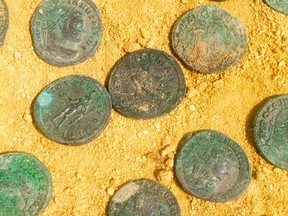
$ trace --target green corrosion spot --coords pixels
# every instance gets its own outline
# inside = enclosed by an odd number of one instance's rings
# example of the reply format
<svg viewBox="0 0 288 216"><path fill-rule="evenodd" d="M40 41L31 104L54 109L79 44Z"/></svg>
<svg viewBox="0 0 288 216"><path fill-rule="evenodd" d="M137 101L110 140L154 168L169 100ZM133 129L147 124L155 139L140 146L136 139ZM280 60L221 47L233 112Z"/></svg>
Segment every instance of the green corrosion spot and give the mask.
<svg viewBox="0 0 288 216"><path fill-rule="evenodd" d="M54 101L54 95L51 93L47 91L43 91L43 93L42 91L38 97L37 102L38 103L40 107L47 107L51 106Z"/></svg>

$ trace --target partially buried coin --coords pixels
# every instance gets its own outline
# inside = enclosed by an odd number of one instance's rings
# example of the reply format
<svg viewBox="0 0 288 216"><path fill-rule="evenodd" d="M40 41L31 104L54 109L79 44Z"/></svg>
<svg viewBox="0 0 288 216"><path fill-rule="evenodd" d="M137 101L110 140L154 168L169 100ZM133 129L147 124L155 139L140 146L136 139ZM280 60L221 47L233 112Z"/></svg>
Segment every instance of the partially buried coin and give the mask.
<svg viewBox="0 0 288 216"><path fill-rule="evenodd" d="M9 14L7 6L4 0L0 0L0 47L2 47L4 42L4 41L7 31L9 23Z"/></svg>
<svg viewBox="0 0 288 216"><path fill-rule="evenodd" d="M202 6L191 10L184 14L175 24L172 33L172 46L174 51L185 64L190 68L204 74L215 73L223 71L231 68L238 64L246 52L247 42L247 38L245 29L241 22L236 17L217 6Z"/></svg>
<svg viewBox="0 0 288 216"><path fill-rule="evenodd" d="M30 216L36 216L43 212L50 202L53 194L51 175L43 163L33 156L25 153L9 153L0 155L0 216L21 216L25 215Z"/></svg>
<svg viewBox="0 0 288 216"><path fill-rule="evenodd" d="M254 123L254 138L257 146L261 154L269 161L273 164L281 168L288 170L288 133L287 135L288 127L288 95L286 94L270 97L262 106L259 110L256 116Z"/></svg>
<svg viewBox="0 0 288 216"><path fill-rule="evenodd" d="M90 0L83 0L79 1L71 0L45 0L37 8L31 22L31 27L35 51L44 61L52 65L59 66L67 66L77 64L85 60L95 54L96 50L100 43L102 36L102 23L99 11L94 3Z"/></svg>
<svg viewBox="0 0 288 216"><path fill-rule="evenodd" d="M170 112L183 100L186 92L186 85L183 73L178 63L168 54L162 51L150 49L143 50L137 51L126 56L117 63L110 76L108 87L112 100L113 106L122 114L128 117L139 119L145 119L157 117Z"/></svg>
<svg viewBox="0 0 288 216"><path fill-rule="evenodd" d="M135 180L128 183L123 186L117 191L109 202L108 211L108 216L172 216L180 216L181 214L180 208L177 200L171 191L162 185L154 181L146 179L141 179L139 180Z"/></svg>
<svg viewBox="0 0 288 216"><path fill-rule="evenodd" d="M288 0L264 0L264 1L268 6L277 11L285 14L288 14Z"/></svg>
<svg viewBox="0 0 288 216"><path fill-rule="evenodd" d="M59 143L70 145L78 145L90 142L99 135L106 127L109 121L111 113L111 100L109 95L104 86L94 79L84 76L74 75L76 76L69 76L56 80L46 87L37 97L34 103L34 111L33 113L35 122L39 129L49 138Z"/></svg>
<svg viewBox="0 0 288 216"><path fill-rule="evenodd" d="M246 154L238 144L223 134L216 131L207 130L188 135L181 141L175 164L175 169L177 180L185 190L188 193L202 199L213 202L224 202L232 200L243 194L249 185L251 178L251 168Z"/></svg>

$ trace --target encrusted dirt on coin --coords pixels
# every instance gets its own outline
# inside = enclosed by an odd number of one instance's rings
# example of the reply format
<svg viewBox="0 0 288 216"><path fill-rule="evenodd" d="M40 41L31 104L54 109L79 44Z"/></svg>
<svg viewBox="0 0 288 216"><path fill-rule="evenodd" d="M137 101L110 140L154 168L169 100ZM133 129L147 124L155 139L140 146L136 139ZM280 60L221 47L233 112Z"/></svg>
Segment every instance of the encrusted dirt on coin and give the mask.
<svg viewBox="0 0 288 216"><path fill-rule="evenodd" d="M253 134L251 128L258 104L266 98L278 94L287 93L288 89L287 75L288 63L287 55L288 49L288 17L270 8L261 0L242 1L232 0L221 2L202 0L132 0L102 0L94 1L101 12L104 28L103 39L94 57L78 65L61 68L54 67L42 61L33 50L29 24L34 11L41 0L6 0L10 15L10 24L3 48L0 49L1 86L0 97L0 152L23 151L38 157L49 169L53 177L54 194L53 199L43 215L50 216L83 216L105 215L106 206L112 195L111 188L116 190L127 181L141 178L158 179L173 192L179 201L183 216L200 215L288 215L287 201L288 177L287 171L277 168L266 161L259 154L252 139ZM150 120L133 120L122 116L114 110L109 125L99 137L88 145L72 148L54 143L40 134L31 122L31 105L37 94L47 85L59 77L75 74L81 74L93 77L104 84L115 62L127 53L142 48L153 48L165 51L175 57L170 47L169 35L177 18L194 7L208 4L218 5L240 19L247 30L248 40L248 50L241 62L235 67L223 73L208 75L203 75L187 69L177 60L181 65L187 82L188 92L182 103L171 114ZM212 203L187 195L170 175L166 178L163 174L172 170L171 165L179 142L186 133L202 129L211 129L220 131L239 143L246 153L251 163L253 177L246 193L235 201L224 203ZM167 155L161 154L168 145L174 147Z"/></svg>

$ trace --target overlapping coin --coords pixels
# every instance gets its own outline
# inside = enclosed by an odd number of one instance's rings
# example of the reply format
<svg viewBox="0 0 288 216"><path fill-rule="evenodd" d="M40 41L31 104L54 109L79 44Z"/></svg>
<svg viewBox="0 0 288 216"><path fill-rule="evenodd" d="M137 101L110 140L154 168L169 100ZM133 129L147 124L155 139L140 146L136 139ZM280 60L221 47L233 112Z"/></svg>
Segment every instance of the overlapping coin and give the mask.
<svg viewBox="0 0 288 216"><path fill-rule="evenodd" d="M7 6L4 0L0 0L0 47L2 47L4 42L4 41L7 31L9 23L9 14Z"/></svg>
<svg viewBox="0 0 288 216"><path fill-rule="evenodd" d="M76 76L69 76L56 80L46 87L37 97L34 104L34 119L37 126L47 137L59 143L70 145L78 145L90 142L98 136L106 127L109 121L111 113L111 100L107 91L101 83L94 79L84 76L74 75Z"/></svg>
<svg viewBox="0 0 288 216"><path fill-rule="evenodd" d="M288 133L287 135L288 127L288 97L287 93L282 95L274 96L266 101L259 110L256 116L254 123L254 137L258 148L261 154L269 161L273 164L281 168L288 170Z"/></svg>
<svg viewBox="0 0 288 216"><path fill-rule="evenodd" d="M113 106L122 114L128 117L139 119L145 119L157 117L170 112L183 100L186 92L186 85L183 73L177 62L168 54L162 51L150 49L146 49L131 53L123 58L117 63L112 72L109 81L108 88L111 95Z"/></svg>
<svg viewBox="0 0 288 216"><path fill-rule="evenodd" d="M31 26L34 45L35 50L40 57L46 62L52 65L59 66L67 66L77 64L85 60L95 54L95 52L100 43L102 36L102 23L99 11L93 1L89 0L74 1L70 0L44 0L38 7L32 19Z"/></svg>
<svg viewBox="0 0 288 216"><path fill-rule="evenodd" d="M187 135L181 142L179 150L176 157L175 170L177 179L186 192L199 198L213 202L224 202L232 200L243 194L249 185L251 178L251 168L246 154L238 144L220 132L208 130Z"/></svg>
<svg viewBox="0 0 288 216"><path fill-rule="evenodd" d="M51 176L45 165L32 155L21 153L9 153L0 155L0 216L21 216L23 215L36 216L43 212L50 202L53 193Z"/></svg>
<svg viewBox="0 0 288 216"><path fill-rule="evenodd" d="M288 14L288 0L264 0L265 3L270 7L279 12L286 14Z"/></svg>
<svg viewBox="0 0 288 216"><path fill-rule="evenodd" d="M142 179L138 180L135 180L128 183L123 186L115 193L110 202L108 208L108 215L111 216L155 216L180 216L181 214L180 208L177 200L170 190L158 183L154 181L146 179Z"/></svg>
<svg viewBox="0 0 288 216"><path fill-rule="evenodd" d="M176 23L172 32L172 46L174 51L187 66L192 69L205 74L220 72L231 68L238 64L246 52L247 42L247 38L245 28L239 20L231 14L217 6L209 5L211 6L202 6L191 10L184 14Z"/></svg>

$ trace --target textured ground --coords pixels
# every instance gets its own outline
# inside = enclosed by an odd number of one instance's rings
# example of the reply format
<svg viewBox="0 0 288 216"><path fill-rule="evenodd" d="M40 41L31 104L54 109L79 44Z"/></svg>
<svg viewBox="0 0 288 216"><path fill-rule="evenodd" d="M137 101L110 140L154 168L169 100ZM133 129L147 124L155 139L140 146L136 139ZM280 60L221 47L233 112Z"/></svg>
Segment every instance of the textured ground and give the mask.
<svg viewBox="0 0 288 216"><path fill-rule="evenodd" d="M206 0L132 0L94 0L101 12L104 25L104 36L100 47L94 57L78 65L64 68L52 67L38 58L33 49L29 26L30 19L41 0L6 0L10 13L10 25L4 46L0 51L0 87L0 152L21 151L33 154L45 163L51 172L54 183L54 197L43 215L52 216L69 215L80 216L105 215L105 208L114 191L122 184L132 179L141 178L157 179L172 190L178 199L184 216L197 215L288 215L287 201L288 179L287 171L272 166L257 153L252 139L251 123L255 113L255 108L263 99L273 95L287 92L288 86L287 78L288 24L286 16L270 9L260 0L230 0L219 3ZM200 5L213 4L220 6L241 19L246 28L249 38L249 48L244 58L237 67L218 75L202 75L188 70L182 66L187 82L188 90L186 98L171 114L152 120L132 120L121 116L114 111L109 125L98 139L82 147L68 147L54 143L41 135L33 125L31 115L31 104L38 92L53 80L70 74L82 74L94 77L104 84L107 76L116 61L128 52L146 47L160 49L172 54L169 45L169 34L173 24L179 16L188 10ZM240 144L248 155L253 170L253 178L247 192L240 198L235 201L222 204L210 203L188 195L180 189L173 177L172 167L175 150L180 140L185 133L201 129L213 129L223 132Z"/></svg>

